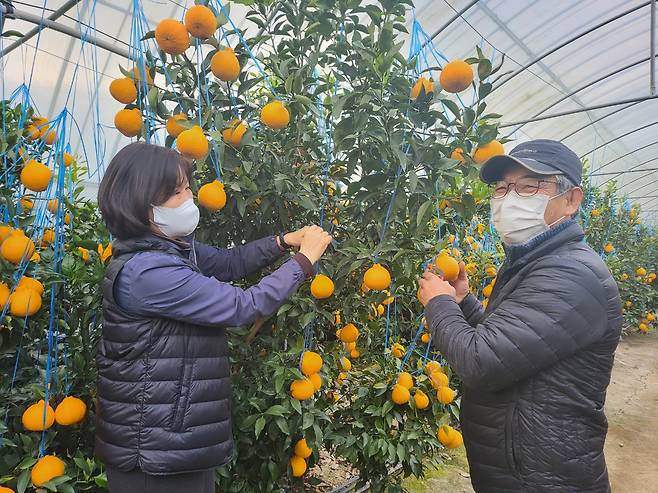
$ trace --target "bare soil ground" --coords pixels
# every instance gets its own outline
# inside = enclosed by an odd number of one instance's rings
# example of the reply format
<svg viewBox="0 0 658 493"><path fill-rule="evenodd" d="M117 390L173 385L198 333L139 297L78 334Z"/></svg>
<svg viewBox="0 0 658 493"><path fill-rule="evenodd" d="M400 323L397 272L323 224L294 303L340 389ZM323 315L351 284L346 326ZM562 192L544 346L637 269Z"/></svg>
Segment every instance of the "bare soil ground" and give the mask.
<svg viewBox="0 0 658 493"><path fill-rule="evenodd" d="M621 341L617 351L606 403L606 412L609 422L609 430L605 448L605 452L613 493L658 493L658 334L653 332L647 335L634 334ZM452 455L452 460L435 470L431 470L423 481L412 480L406 485L410 492L426 493L440 491L449 491L453 493L472 493L465 456L463 450Z"/></svg>

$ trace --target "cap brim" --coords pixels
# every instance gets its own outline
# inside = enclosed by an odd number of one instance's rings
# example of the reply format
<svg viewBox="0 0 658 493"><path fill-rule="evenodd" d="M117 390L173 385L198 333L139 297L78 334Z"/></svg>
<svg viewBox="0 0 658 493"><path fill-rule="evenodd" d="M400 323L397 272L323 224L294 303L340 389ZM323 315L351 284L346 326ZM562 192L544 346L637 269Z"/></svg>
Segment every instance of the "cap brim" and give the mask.
<svg viewBox="0 0 658 493"><path fill-rule="evenodd" d="M493 183L501 179L509 165L513 164L517 164L537 174L544 175L559 175L563 173L553 167L535 160L529 159L521 159L508 155L498 155L487 160L482 166L480 170L480 179L486 183Z"/></svg>

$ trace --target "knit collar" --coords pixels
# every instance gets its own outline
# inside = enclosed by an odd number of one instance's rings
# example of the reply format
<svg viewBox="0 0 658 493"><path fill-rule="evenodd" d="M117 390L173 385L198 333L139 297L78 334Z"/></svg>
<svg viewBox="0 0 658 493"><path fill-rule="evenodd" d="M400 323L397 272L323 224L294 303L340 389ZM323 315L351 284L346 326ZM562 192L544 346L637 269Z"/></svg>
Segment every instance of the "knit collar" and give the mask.
<svg viewBox="0 0 658 493"><path fill-rule="evenodd" d="M507 246L509 245L503 245L509 264L512 264L518 259L535 249L548 240L554 237L574 224L577 224L575 220L571 218L553 227L541 234L533 238L524 244Z"/></svg>

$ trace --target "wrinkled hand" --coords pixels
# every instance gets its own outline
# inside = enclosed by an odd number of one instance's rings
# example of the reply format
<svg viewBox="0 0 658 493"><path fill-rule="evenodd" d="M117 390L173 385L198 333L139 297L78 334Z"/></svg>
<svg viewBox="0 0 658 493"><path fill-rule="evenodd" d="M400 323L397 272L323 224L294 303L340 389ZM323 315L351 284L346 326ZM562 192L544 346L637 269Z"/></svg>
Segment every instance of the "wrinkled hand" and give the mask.
<svg viewBox="0 0 658 493"><path fill-rule="evenodd" d="M439 276L427 270L426 270L419 282L420 288L419 297L422 305L426 306L429 301L435 297L442 295L448 295L455 299L456 299L456 290L449 282L445 281Z"/></svg>
<svg viewBox="0 0 658 493"><path fill-rule="evenodd" d="M321 258L333 239L331 235L318 226L314 225L308 227L302 239L299 252L303 254L314 264Z"/></svg>
<svg viewBox="0 0 658 493"><path fill-rule="evenodd" d="M455 298L458 303L462 303L461 302L468 294L470 292L469 283L465 268L465 264L462 260L459 265L460 269L458 278L450 283L455 289Z"/></svg>
<svg viewBox="0 0 658 493"><path fill-rule="evenodd" d="M309 228L309 226L307 226L292 232L286 233L284 236L284 241L290 246L299 248L305 235Z"/></svg>

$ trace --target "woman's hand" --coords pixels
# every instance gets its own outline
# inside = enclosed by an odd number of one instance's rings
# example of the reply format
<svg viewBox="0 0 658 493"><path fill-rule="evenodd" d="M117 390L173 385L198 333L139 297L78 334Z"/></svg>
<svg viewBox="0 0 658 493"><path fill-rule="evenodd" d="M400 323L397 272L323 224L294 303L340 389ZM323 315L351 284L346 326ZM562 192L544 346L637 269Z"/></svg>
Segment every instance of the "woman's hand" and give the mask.
<svg viewBox="0 0 658 493"><path fill-rule="evenodd" d="M426 270L419 282L420 286L419 297L422 305L426 306L429 301L435 297L442 295L448 295L455 299L456 297L455 288L449 283L437 275L428 270Z"/></svg>
<svg viewBox="0 0 658 493"><path fill-rule="evenodd" d="M286 233L284 236L284 241L289 245L293 247L299 248L306 233L309 227L310 226L306 226L293 232Z"/></svg>
<svg viewBox="0 0 658 493"><path fill-rule="evenodd" d="M458 303L462 303L461 302L468 294L470 292L469 283L465 268L465 264L462 260L459 265L460 269L458 278L450 283L455 289L455 298Z"/></svg>
<svg viewBox="0 0 658 493"><path fill-rule="evenodd" d="M313 265L322 257L332 240L332 236L320 227L315 225L306 227L306 231L301 240L300 248L299 252L305 255Z"/></svg>

